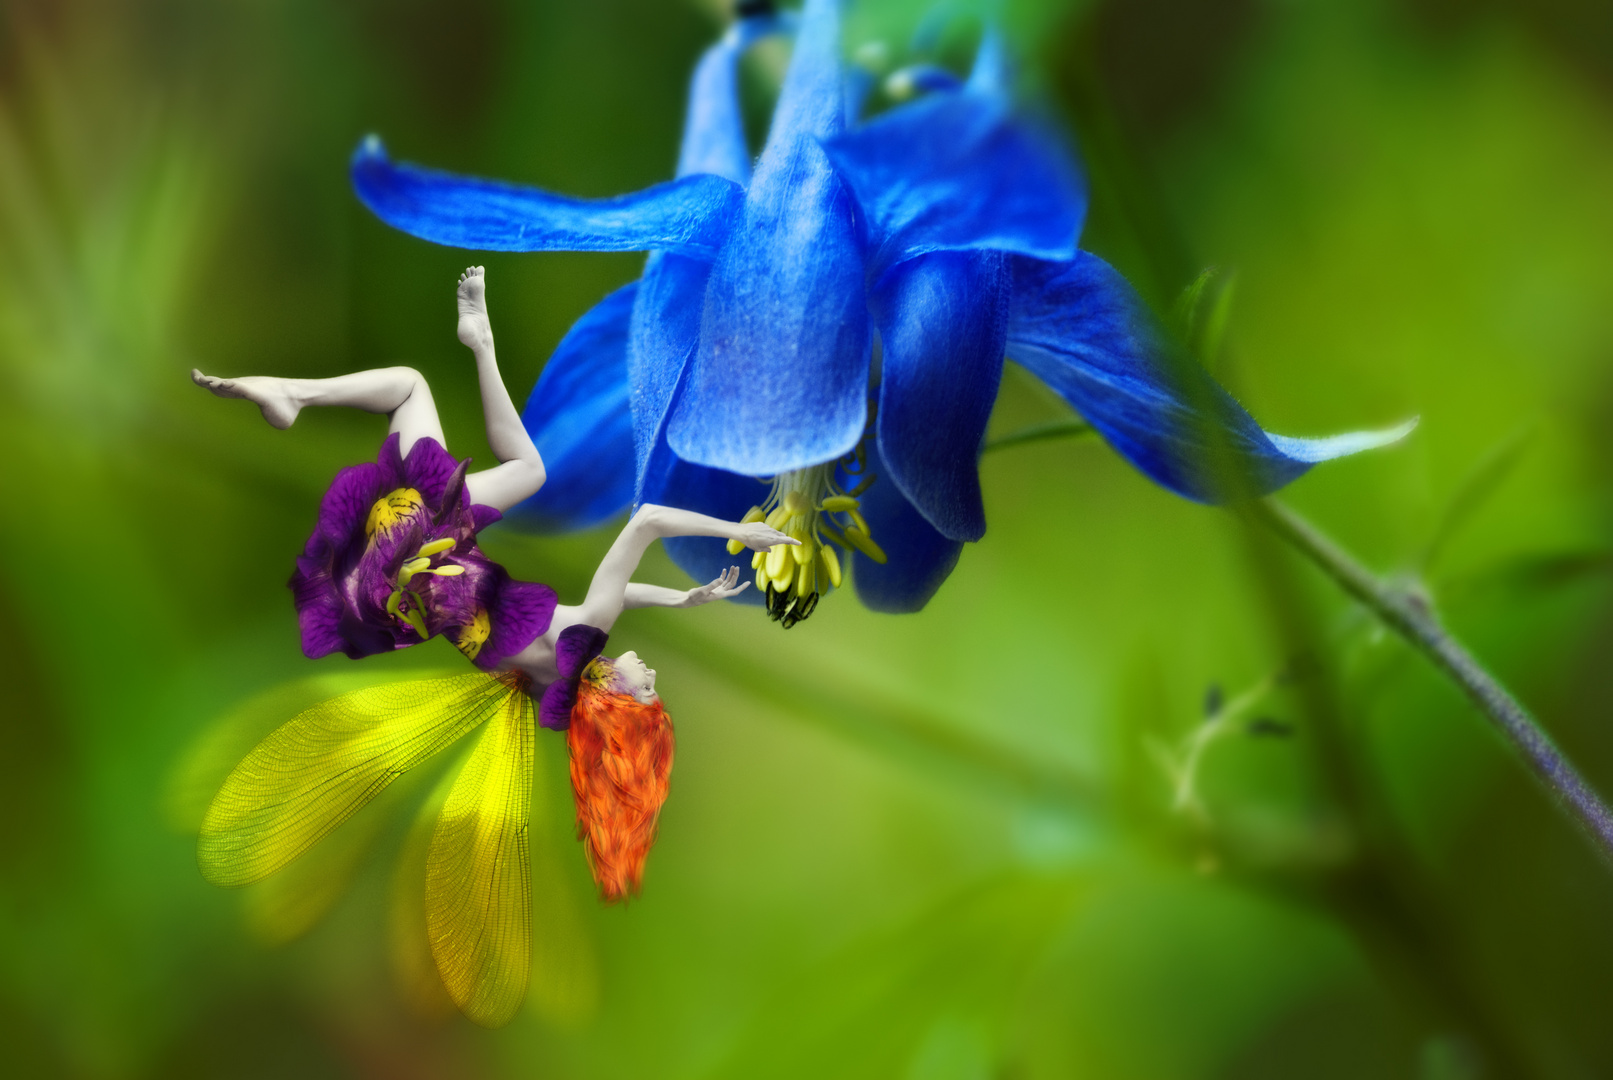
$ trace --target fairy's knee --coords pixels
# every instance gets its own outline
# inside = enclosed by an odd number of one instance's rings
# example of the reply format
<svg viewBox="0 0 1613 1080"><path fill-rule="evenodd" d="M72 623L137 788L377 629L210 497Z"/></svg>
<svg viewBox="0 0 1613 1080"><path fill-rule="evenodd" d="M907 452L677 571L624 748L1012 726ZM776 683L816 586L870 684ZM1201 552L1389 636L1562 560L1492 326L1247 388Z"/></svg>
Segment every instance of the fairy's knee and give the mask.
<svg viewBox="0 0 1613 1080"><path fill-rule="evenodd" d="M399 403L390 412L390 430L402 437L402 451L406 454L418 438L429 437L441 444L445 441L432 394L424 376L415 368L400 366L389 370L397 382Z"/></svg>
<svg viewBox="0 0 1613 1080"><path fill-rule="evenodd" d="M406 391L405 399L414 398L417 394L429 399L430 395L430 388L424 375L418 370L408 366L397 366L387 370L391 375L400 382Z"/></svg>

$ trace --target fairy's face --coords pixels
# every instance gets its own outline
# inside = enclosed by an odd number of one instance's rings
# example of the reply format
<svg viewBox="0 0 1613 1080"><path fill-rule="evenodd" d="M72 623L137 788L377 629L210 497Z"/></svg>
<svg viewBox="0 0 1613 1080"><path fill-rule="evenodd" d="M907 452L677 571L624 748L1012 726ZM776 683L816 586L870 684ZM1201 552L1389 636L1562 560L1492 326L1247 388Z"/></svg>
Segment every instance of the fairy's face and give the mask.
<svg viewBox="0 0 1613 1080"><path fill-rule="evenodd" d="M659 700L654 687L656 675L634 651L628 651L615 658L613 665L616 689L632 696L642 704L650 704Z"/></svg>

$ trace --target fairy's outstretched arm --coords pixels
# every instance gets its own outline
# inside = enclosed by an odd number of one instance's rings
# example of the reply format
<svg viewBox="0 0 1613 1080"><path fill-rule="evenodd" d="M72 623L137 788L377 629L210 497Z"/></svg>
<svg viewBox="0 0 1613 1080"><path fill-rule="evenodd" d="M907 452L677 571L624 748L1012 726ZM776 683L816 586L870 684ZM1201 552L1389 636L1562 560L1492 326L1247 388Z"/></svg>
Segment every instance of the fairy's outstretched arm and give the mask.
<svg viewBox="0 0 1613 1080"><path fill-rule="evenodd" d="M654 607L690 608L737 595L747 588L751 582L739 582L739 566L731 566L710 583L683 590L648 584L630 582L624 590L624 609Z"/></svg>
<svg viewBox="0 0 1613 1080"><path fill-rule="evenodd" d="M737 570L721 576L715 583L687 592L631 583L630 578L650 545L657 539L678 536L710 536L736 540L755 551L765 551L775 545L799 542L761 522L745 523L730 522L688 511L648 504L640 507L609 550L595 574L588 593L577 614L577 620L608 630L626 607L647 606L694 606L687 601L697 592L704 595L697 603L736 593Z"/></svg>

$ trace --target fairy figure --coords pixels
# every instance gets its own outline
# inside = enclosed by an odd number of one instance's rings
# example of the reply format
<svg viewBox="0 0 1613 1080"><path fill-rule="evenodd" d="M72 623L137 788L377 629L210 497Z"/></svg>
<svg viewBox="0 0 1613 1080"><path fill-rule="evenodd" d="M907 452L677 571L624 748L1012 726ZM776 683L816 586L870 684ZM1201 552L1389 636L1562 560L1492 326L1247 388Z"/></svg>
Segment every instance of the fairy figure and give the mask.
<svg viewBox="0 0 1613 1080"><path fill-rule="evenodd" d="M511 1020L526 992L531 944L531 886L527 834L537 725L566 733L579 836L603 900L611 903L637 893L668 787L673 755L673 726L655 690L655 673L633 651L603 656L608 633L623 609L648 606L693 607L744 592L737 565L702 587L678 590L629 581L651 543L672 536L716 536L760 552L796 541L760 522L736 523L662 506L641 505L605 555L581 604L562 606L548 585L516 581L478 548L477 534L543 485L546 469L499 376L487 312L484 268L472 266L458 279L458 336L476 358L488 441L500 464L474 473L447 452L431 389L417 371L400 366L314 380L268 377L220 378L193 371L192 380L219 396L253 401L273 427L288 429L305 406L347 406L387 415L391 426L376 461L341 470L322 500L318 521L291 579L304 652L315 658L339 651L356 658L412 646L438 635L452 642L480 671L462 676L388 684L348 693L306 709L266 738L231 772L205 815L197 847L204 878L224 887L251 884L287 865L402 775L477 727L485 728L448 794L430 843L425 886L428 937L440 976L462 1012L494 1027Z"/></svg>

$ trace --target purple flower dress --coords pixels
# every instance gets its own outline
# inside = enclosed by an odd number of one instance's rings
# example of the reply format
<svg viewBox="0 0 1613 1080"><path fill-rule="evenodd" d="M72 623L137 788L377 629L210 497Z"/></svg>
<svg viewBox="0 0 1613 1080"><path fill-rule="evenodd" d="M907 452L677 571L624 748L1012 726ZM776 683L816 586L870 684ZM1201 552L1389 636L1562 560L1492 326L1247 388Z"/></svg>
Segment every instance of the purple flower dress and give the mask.
<svg viewBox="0 0 1613 1080"><path fill-rule="evenodd" d="M304 652L313 659L339 650L354 659L410 646L440 633L446 637L478 667L490 672L548 630L558 601L548 585L516 581L477 548L475 534L502 516L495 508L471 504L464 483L468 461L457 461L433 438L420 438L404 459L396 432L383 442L377 461L341 469L322 500L318 523L291 578Z"/></svg>

